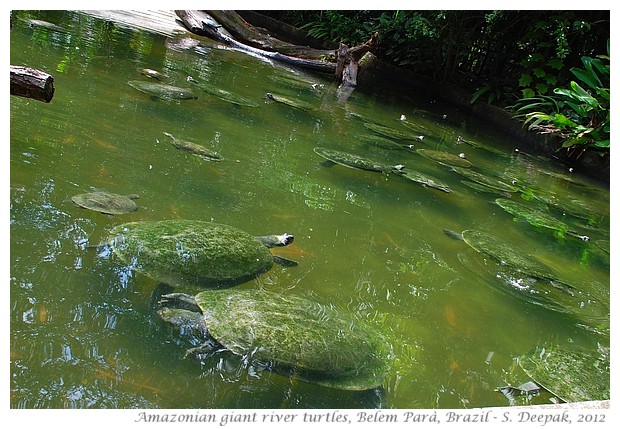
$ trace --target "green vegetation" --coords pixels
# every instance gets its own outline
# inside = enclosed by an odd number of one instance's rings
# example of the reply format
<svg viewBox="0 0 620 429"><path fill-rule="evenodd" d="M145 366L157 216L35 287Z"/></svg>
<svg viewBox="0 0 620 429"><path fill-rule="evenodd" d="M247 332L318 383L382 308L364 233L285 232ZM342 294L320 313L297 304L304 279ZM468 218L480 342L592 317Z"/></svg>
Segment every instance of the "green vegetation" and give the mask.
<svg viewBox="0 0 620 429"><path fill-rule="evenodd" d="M382 60L470 93L471 102L485 102L503 107L516 106L518 117L523 117L527 125L534 131L557 134L562 140L564 149L594 148L605 154L609 149L609 57L596 56L606 50L610 32L610 11L561 10L535 11L520 11L510 10L488 11L451 10L447 11L361 11L344 10L340 11L260 11L266 14L306 30L309 35L353 45L365 42L375 32L379 32L379 44L375 52Z"/></svg>
<svg viewBox="0 0 620 429"><path fill-rule="evenodd" d="M608 151L610 146L610 87L609 42L608 44L608 55L593 58L586 56L582 57L583 68L571 67L571 71L577 79L570 82L569 87L557 88L553 91L553 95L543 95L521 99L515 104L517 117L524 117L530 129L536 130L542 133L551 133L559 135L563 141L562 148L590 148Z"/></svg>

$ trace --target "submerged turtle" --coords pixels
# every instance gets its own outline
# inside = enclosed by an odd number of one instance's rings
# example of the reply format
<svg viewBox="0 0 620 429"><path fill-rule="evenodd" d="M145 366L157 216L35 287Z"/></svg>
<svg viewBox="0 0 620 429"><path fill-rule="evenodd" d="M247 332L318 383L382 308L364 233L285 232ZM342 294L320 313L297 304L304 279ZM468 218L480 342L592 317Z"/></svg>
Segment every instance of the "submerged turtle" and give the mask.
<svg viewBox="0 0 620 429"><path fill-rule="evenodd" d="M311 111L315 110L314 106L299 100L295 100L279 95L271 93L267 93L266 96L267 99L299 109L305 111Z"/></svg>
<svg viewBox="0 0 620 429"><path fill-rule="evenodd" d="M132 200L140 198L137 194L122 195L100 191L94 191L96 192L85 193L73 196L71 200L77 205L84 208L100 212L106 214L126 214L137 210L139 206Z"/></svg>
<svg viewBox="0 0 620 429"><path fill-rule="evenodd" d="M519 252L511 245L483 232L475 230L466 230L461 233L461 236L466 243L476 251L491 257L501 264L518 273L540 279L553 281L558 280L557 276L552 269L536 259L530 256L524 255Z"/></svg>
<svg viewBox="0 0 620 429"><path fill-rule="evenodd" d="M492 274L499 278L503 278L510 287L503 290L530 303L561 313L569 313L584 319L593 320L594 308L580 310L580 306L588 294L564 280L550 267L533 257L521 252L513 245L483 232L474 230L464 230L461 235L464 241L474 250L495 260L505 273L493 272ZM462 261L466 265L472 267L473 260ZM484 269L489 266L485 264Z"/></svg>
<svg viewBox="0 0 620 429"><path fill-rule="evenodd" d="M223 158L215 152L210 150L205 147L192 142L187 141L179 139L167 132L162 133L172 140L172 145L177 148L182 150L187 151L200 157L208 161L222 161Z"/></svg>
<svg viewBox="0 0 620 429"><path fill-rule="evenodd" d="M460 155L456 155L448 152L428 149L419 149L415 152L428 159L434 160L440 163L452 166L456 166L465 168L469 168L473 165L467 160Z"/></svg>
<svg viewBox="0 0 620 429"><path fill-rule="evenodd" d="M399 131L388 127L373 123L365 122L364 125L365 127L374 132L382 135L387 137L399 140L423 140L423 136L417 136L410 133Z"/></svg>
<svg viewBox="0 0 620 429"><path fill-rule="evenodd" d="M498 198L495 201L502 209L516 217L525 219L528 223L534 226L546 228L555 231L557 235L563 237L565 234L571 236L578 238L584 241L590 241L589 237L570 230L568 225L552 216L538 209L506 199Z"/></svg>
<svg viewBox="0 0 620 429"><path fill-rule="evenodd" d="M129 81L128 84L137 90L154 97L165 99L197 99L198 97L189 89L155 82L141 81Z"/></svg>
<svg viewBox="0 0 620 429"><path fill-rule="evenodd" d="M258 107L258 103L252 100L243 97L226 90L220 88L210 83L204 82L200 82L188 75L187 80L197 85L201 89L207 93L227 102L241 106L254 107Z"/></svg>
<svg viewBox="0 0 620 429"><path fill-rule="evenodd" d="M293 242L294 236L287 234L255 237L241 230L231 226L196 220L179 220L173 220L132 222L119 225L110 230L110 237L106 244L119 259L136 270L154 279L174 287L185 286L217 287L238 284L249 280L270 269L274 265L274 260L283 264L294 262L272 255L268 248L287 245Z"/></svg>
<svg viewBox="0 0 620 429"><path fill-rule="evenodd" d="M370 145L384 149L391 150L400 150L415 151L413 144L408 144L395 141L394 140L376 135L355 135L354 138L363 142Z"/></svg>
<svg viewBox="0 0 620 429"><path fill-rule="evenodd" d="M599 346L599 350L596 351L570 347L548 346L537 348L528 354L518 358L517 363L529 377L550 393L565 402L577 402L610 399L610 357L608 348Z"/></svg>
<svg viewBox="0 0 620 429"><path fill-rule="evenodd" d="M407 168L404 168L400 170L395 170L394 173L406 179L420 184L424 186L443 191L447 193L451 193L452 189L446 184L442 182L435 178L423 174Z"/></svg>
<svg viewBox="0 0 620 429"><path fill-rule="evenodd" d="M182 332L190 333L204 344L187 351L186 356L201 358L218 348L224 348L235 354L246 356L265 364L270 369L304 381L330 387L349 390L366 390L382 385L391 366L393 357L391 347L383 335L370 326L351 316L335 309L300 297L284 295L263 290L206 290L194 296L176 293L164 295L160 301L159 316L165 321L180 328Z"/></svg>
<svg viewBox="0 0 620 429"><path fill-rule="evenodd" d="M507 192L516 192L518 188L510 184L508 184L498 179L484 175L471 169L457 166L451 166L452 170L465 177L473 181L500 191Z"/></svg>
<svg viewBox="0 0 620 429"><path fill-rule="evenodd" d="M336 164L337 164L352 168L380 172L388 172L398 170L403 168L403 165L398 165L392 166L350 153L346 152L316 147L313 151L320 156Z"/></svg>

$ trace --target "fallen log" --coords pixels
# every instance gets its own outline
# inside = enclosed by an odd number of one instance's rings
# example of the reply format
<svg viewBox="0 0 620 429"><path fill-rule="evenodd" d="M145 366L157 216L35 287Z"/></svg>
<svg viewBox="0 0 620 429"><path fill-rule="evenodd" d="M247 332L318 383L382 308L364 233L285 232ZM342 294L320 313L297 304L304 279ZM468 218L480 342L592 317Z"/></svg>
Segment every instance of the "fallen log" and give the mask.
<svg viewBox="0 0 620 429"><path fill-rule="evenodd" d="M276 52L268 51L250 46L244 43L238 41L216 20L204 11L178 11L174 11L185 27L194 34L205 36L217 41L222 42L233 48L264 57L305 68L329 73L333 73L335 69L335 64L327 61L327 57L319 60L295 57Z"/></svg>
<svg viewBox="0 0 620 429"><path fill-rule="evenodd" d="M231 34L233 38L252 47L272 52L278 52L285 55L301 58L316 60L321 60L328 59L334 55L334 49L317 49L306 46L302 46L283 41L253 26L246 21L236 11L208 10L206 12L219 23Z"/></svg>
<svg viewBox="0 0 620 429"><path fill-rule="evenodd" d="M45 102L51 102L55 90L52 76L46 73L36 69L28 67L10 65L10 94L33 99Z"/></svg>

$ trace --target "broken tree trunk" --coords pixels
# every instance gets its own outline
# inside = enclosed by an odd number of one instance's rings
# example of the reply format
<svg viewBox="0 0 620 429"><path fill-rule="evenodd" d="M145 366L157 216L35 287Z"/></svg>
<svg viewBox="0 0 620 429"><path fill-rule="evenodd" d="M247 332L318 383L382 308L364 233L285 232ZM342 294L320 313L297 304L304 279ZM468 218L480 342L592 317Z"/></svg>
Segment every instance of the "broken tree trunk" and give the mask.
<svg viewBox="0 0 620 429"><path fill-rule="evenodd" d="M296 57L282 54L278 52L273 52L253 47L238 41L210 15L202 11L174 11L185 26L192 32L224 43L236 49L264 57L305 68L332 73L335 68L335 64L322 60L316 60Z"/></svg>
<svg viewBox="0 0 620 429"><path fill-rule="evenodd" d="M50 102L54 94L54 85L52 76L44 72L28 67L10 65L10 94L23 97L30 98L45 102Z"/></svg>
<svg viewBox="0 0 620 429"><path fill-rule="evenodd" d="M227 44L234 48L286 63L309 69L336 74L337 79L341 81L346 67L354 67L355 70L348 70L346 85L352 87L356 86L357 61L377 44L378 34L374 34L372 38L364 44L351 48L341 44L341 50L323 50L290 44L263 33L258 29L245 21L235 11L174 11L188 29L195 34L202 35Z"/></svg>
<svg viewBox="0 0 620 429"><path fill-rule="evenodd" d="M272 52L278 52L282 54L299 58L303 58L317 60L321 60L334 55L334 51L327 49L316 49L305 46L301 46L286 42L272 36L251 25L238 14L234 11L208 10L206 12L219 23L237 40L243 43L256 48Z"/></svg>

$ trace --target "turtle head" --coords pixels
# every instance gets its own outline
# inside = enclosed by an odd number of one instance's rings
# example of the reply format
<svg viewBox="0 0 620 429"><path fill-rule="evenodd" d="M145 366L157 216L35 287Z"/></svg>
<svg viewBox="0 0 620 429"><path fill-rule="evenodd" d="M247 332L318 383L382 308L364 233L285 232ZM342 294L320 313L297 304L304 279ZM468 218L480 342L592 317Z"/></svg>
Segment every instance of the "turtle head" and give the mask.
<svg viewBox="0 0 620 429"><path fill-rule="evenodd" d="M294 241L294 236L287 233L279 235L275 235L261 236L256 238L262 242L265 246L269 248L274 247L279 247L286 246L290 244Z"/></svg>

